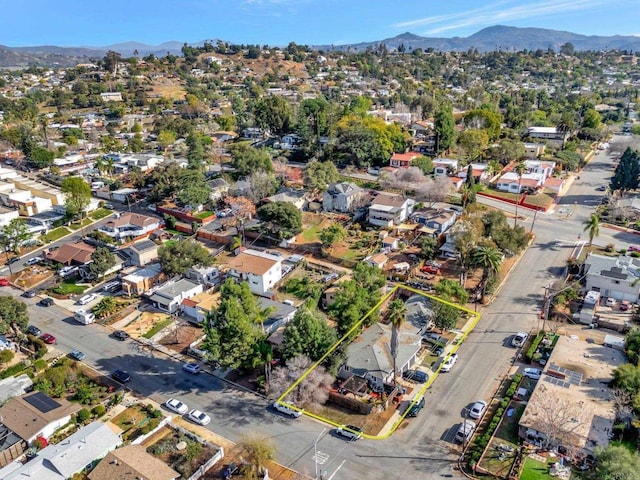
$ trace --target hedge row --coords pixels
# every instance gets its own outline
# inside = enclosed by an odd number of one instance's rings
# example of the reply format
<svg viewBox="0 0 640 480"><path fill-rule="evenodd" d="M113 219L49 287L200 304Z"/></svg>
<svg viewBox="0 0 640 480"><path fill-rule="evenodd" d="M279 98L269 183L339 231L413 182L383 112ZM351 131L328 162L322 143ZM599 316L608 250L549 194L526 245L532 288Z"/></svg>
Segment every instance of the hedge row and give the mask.
<svg viewBox="0 0 640 480"><path fill-rule="evenodd" d="M535 338L526 353L525 356L528 362L531 363L531 362L540 343L545 336L547 334L543 331L540 331Z"/></svg>

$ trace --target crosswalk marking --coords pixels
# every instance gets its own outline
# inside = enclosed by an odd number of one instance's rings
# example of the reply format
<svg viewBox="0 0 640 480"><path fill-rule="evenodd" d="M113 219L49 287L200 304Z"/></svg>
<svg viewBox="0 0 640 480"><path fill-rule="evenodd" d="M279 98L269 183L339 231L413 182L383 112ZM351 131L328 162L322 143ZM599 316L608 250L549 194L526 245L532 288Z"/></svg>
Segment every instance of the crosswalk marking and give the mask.
<svg viewBox="0 0 640 480"><path fill-rule="evenodd" d="M326 453L319 451L318 451L312 456L312 460L318 464L322 465L323 464L329 459L330 455Z"/></svg>

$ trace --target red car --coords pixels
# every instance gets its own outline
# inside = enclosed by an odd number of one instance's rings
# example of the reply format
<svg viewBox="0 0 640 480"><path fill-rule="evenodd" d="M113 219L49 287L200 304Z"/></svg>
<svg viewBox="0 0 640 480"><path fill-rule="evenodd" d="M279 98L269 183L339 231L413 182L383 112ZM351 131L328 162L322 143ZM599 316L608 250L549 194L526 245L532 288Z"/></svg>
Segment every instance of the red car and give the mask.
<svg viewBox="0 0 640 480"><path fill-rule="evenodd" d="M8 280L9 279L4 278L0 278L0 286L3 287L9 286L10 284Z"/></svg>
<svg viewBox="0 0 640 480"><path fill-rule="evenodd" d="M55 344L56 342L56 338L52 335L48 333L44 333L40 338L47 344Z"/></svg>
<svg viewBox="0 0 640 480"><path fill-rule="evenodd" d="M440 269L438 267L431 265L426 265L421 268L421 271L425 273L438 274L440 273Z"/></svg>

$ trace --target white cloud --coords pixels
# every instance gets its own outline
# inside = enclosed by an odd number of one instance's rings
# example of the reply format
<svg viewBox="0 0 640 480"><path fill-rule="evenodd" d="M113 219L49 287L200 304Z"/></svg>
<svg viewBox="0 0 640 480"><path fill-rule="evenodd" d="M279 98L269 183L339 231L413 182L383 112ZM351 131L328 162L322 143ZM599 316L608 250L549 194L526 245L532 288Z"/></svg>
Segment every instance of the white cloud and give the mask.
<svg viewBox="0 0 640 480"><path fill-rule="evenodd" d="M404 22L400 22L392 25L395 28L401 29L424 25L434 24L465 17L474 14L483 12L508 3L507 0L491 4L472 10L467 10L463 12L457 13L438 15L423 18Z"/></svg>

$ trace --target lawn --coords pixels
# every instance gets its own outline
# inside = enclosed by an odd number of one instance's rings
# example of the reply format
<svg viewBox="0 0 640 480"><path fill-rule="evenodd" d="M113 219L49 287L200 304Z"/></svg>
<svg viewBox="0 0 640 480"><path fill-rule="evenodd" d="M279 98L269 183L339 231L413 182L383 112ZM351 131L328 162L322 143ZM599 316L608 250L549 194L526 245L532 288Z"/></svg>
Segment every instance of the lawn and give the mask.
<svg viewBox="0 0 640 480"><path fill-rule="evenodd" d="M153 327L144 334L143 337L149 339L151 338L160 331L172 323L174 321L170 318L163 320L154 324Z"/></svg>
<svg viewBox="0 0 640 480"><path fill-rule="evenodd" d="M89 214L90 217L94 220L99 220L108 216L114 213L110 210L105 208L100 208Z"/></svg>
<svg viewBox="0 0 640 480"><path fill-rule="evenodd" d="M43 239L46 243L53 242L70 234L72 232L68 228L64 227L59 227L52 230L47 233L43 236Z"/></svg>
<svg viewBox="0 0 640 480"><path fill-rule="evenodd" d="M301 233L301 236L306 243L310 243L319 242L319 234L322 229L320 225L315 225L308 228Z"/></svg>
<svg viewBox="0 0 640 480"><path fill-rule="evenodd" d="M89 225L93 223L94 220L90 218L84 218L81 223L74 223L70 224L69 228L76 231L79 229Z"/></svg>
<svg viewBox="0 0 640 480"><path fill-rule="evenodd" d="M203 219L215 215L215 212L211 211L202 211L198 213L191 216L195 217L193 218Z"/></svg>
<svg viewBox="0 0 640 480"><path fill-rule="evenodd" d="M555 480L555 477L552 477L549 473L549 464L541 462L529 457L530 458L526 458L520 480Z"/></svg>
<svg viewBox="0 0 640 480"><path fill-rule="evenodd" d="M519 421L524 411L525 407L524 405L510 403L506 410L501 422L495 434L495 437L517 445L519 441L518 432L518 427ZM506 413L510 407L515 407L514 414L509 417Z"/></svg>
<svg viewBox="0 0 640 480"><path fill-rule="evenodd" d="M79 285L75 283L71 280L65 280L58 285L50 289L51 292L60 295L82 294L88 287L84 285Z"/></svg>

